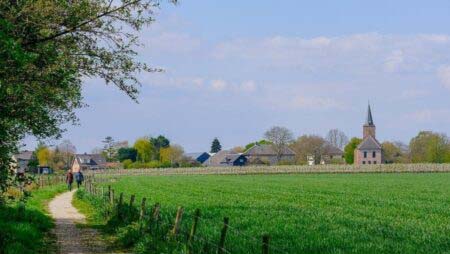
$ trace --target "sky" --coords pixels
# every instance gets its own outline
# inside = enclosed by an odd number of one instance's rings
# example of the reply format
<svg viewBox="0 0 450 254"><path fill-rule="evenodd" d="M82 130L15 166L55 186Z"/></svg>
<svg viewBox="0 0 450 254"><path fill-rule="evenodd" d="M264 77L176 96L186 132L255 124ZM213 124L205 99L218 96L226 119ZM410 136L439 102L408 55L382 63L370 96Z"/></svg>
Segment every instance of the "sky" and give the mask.
<svg viewBox="0 0 450 254"><path fill-rule="evenodd" d="M138 48L138 59L152 66L165 69L164 73L148 73L139 75L142 86L137 104L115 87L106 85L99 79L85 80L83 88L84 101L89 107L78 110L79 125L67 127L62 139L70 139L80 153L90 152L96 147L101 147L103 138L111 135L116 141L127 140L132 144L136 138L161 134L184 147L186 152L208 151L213 137L218 137L224 148L244 145L262 138L266 130L273 126L288 127L296 137L305 134L325 135L329 129L339 128L350 137L361 136L368 102L370 102L379 140L401 141L406 143L421 130L430 130L450 134L450 14L450 1L416 1L412 0L380 1L321 0L313 1L235 1L181 0L176 6L165 2L156 12L156 22L139 33L143 47ZM24 140L26 148L33 149L37 142L32 136ZM62 140L47 140L51 144L57 144Z"/></svg>

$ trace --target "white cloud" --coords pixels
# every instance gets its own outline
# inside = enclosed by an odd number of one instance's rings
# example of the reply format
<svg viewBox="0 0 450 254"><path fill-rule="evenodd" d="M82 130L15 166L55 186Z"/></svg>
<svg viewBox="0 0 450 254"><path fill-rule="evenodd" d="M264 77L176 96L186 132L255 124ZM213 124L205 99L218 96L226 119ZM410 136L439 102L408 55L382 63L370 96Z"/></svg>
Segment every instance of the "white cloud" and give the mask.
<svg viewBox="0 0 450 254"><path fill-rule="evenodd" d="M446 109L422 109L424 110L419 110L409 114L406 117L407 119L412 120L416 122L426 123L445 122L449 122L450 120L449 118L442 116L446 116L450 114L450 111Z"/></svg>
<svg viewBox="0 0 450 254"><path fill-rule="evenodd" d="M450 37L446 35L433 34L427 35L422 34L409 36L395 35L384 35L376 33L366 33L332 37L318 37L309 39L299 37L277 36L256 39L248 38L240 38L220 43L215 46L211 54L216 60L223 60L244 61L257 66L277 68L292 68L305 71L323 73L327 71L358 72L373 72L384 71L388 72L407 71L413 72L431 70L445 59L450 53Z"/></svg>
<svg viewBox="0 0 450 254"><path fill-rule="evenodd" d="M426 40L437 43L449 43L450 41L450 36L441 34L421 34L423 35L419 35L418 37L424 40Z"/></svg>
<svg viewBox="0 0 450 254"><path fill-rule="evenodd" d="M222 91L226 89L228 85L228 84L225 80L219 79L214 79L216 80L211 80L211 88L216 91Z"/></svg>
<svg viewBox="0 0 450 254"><path fill-rule="evenodd" d="M179 32L162 32L157 34L151 33L143 37L142 42L144 45L144 51L147 53L175 53L173 54L188 53L200 49L202 43L200 39L191 36L191 35Z"/></svg>
<svg viewBox="0 0 450 254"><path fill-rule="evenodd" d="M437 75L439 79L445 88L450 89L450 66L448 65L443 66L439 67L437 71Z"/></svg>
<svg viewBox="0 0 450 254"><path fill-rule="evenodd" d="M257 87L255 82L252 80L247 80L249 81L245 81L241 83L239 88L241 88L239 89L245 92L253 92L255 91Z"/></svg>
<svg viewBox="0 0 450 254"><path fill-rule="evenodd" d="M311 96L312 97L302 96L295 96L290 102L290 106L294 108L303 109L321 109L319 110L326 109L333 109L331 108L337 109L343 107L339 103L332 99L328 98L317 97Z"/></svg>
<svg viewBox="0 0 450 254"><path fill-rule="evenodd" d="M394 72L398 71L401 66L404 62L404 55L402 50L394 50L386 59L384 65L385 70L388 72Z"/></svg>
<svg viewBox="0 0 450 254"><path fill-rule="evenodd" d="M415 89L409 89L401 92L400 97L400 98L405 99L415 99L423 97L428 94L428 92L427 90ZM398 99L396 96L395 99Z"/></svg>

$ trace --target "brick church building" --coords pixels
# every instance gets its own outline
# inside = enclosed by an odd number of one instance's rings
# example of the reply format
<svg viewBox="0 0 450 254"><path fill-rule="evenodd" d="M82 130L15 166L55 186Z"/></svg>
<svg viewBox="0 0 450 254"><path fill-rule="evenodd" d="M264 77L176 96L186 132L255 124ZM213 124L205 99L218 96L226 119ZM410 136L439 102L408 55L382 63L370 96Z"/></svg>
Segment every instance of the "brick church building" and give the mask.
<svg viewBox="0 0 450 254"><path fill-rule="evenodd" d="M354 165L378 164L382 164L383 162L382 146L381 145L376 138L376 127L374 124L371 109L369 104L367 115L366 122L363 127L363 140L355 150L354 153Z"/></svg>

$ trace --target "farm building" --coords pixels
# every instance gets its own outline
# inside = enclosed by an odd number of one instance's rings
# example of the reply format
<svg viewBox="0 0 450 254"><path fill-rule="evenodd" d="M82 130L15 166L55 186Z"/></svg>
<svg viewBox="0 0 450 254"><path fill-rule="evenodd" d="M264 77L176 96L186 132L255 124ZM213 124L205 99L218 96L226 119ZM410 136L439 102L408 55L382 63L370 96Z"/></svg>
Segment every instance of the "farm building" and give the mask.
<svg viewBox="0 0 450 254"><path fill-rule="evenodd" d="M256 144L243 154L248 160L249 164L267 164L274 165L280 162L293 162L295 159L295 152L288 147L285 147L280 158L278 157L276 152L271 144Z"/></svg>
<svg viewBox="0 0 450 254"><path fill-rule="evenodd" d="M26 150L12 156L12 160L15 162L13 166L15 173L23 173L30 170L29 169L28 164L32 157L33 152L31 151Z"/></svg>
<svg viewBox="0 0 450 254"><path fill-rule="evenodd" d="M370 104L368 107L366 122L363 127L363 140L355 150L354 155L355 161L355 165L374 164L379 164L383 163L382 147L376 138L376 127L374 124Z"/></svg>
<svg viewBox="0 0 450 254"><path fill-rule="evenodd" d="M94 170L101 169L105 168L107 164L106 160L102 155L98 154L88 154L84 153L86 154L76 154L71 167L73 173L86 170Z"/></svg>
<svg viewBox="0 0 450 254"><path fill-rule="evenodd" d="M199 162L200 163L204 163L210 156L211 158L211 154L206 152L201 152L203 153L187 153L186 156L187 157L193 161Z"/></svg>
<svg viewBox="0 0 450 254"><path fill-rule="evenodd" d="M211 155L202 165L214 167L221 166L242 166L246 165L247 161L247 159L243 154L237 153L230 151L223 150Z"/></svg>

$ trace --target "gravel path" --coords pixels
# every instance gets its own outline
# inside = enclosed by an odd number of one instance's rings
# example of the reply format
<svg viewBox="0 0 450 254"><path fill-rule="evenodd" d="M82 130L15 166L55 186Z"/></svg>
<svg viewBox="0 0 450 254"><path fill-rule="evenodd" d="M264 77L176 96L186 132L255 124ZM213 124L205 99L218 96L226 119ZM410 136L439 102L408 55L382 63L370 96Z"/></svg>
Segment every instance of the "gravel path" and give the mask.
<svg viewBox="0 0 450 254"><path fill-rule="evenodd" d="M85 223L85 216L79 212L72 204L73 195L75 191L74 189L73 191L64 193L55 197L49 204L49 209L52 216L55 220L55 227L53 232L57 237L58 253L69 254L101 253L107 253L105 244L101 241L97 231L96 230L84 227L77 227L77 224L81 224Z"/></svg>

